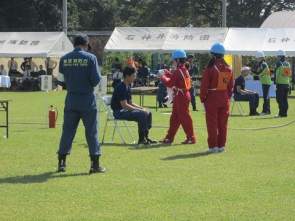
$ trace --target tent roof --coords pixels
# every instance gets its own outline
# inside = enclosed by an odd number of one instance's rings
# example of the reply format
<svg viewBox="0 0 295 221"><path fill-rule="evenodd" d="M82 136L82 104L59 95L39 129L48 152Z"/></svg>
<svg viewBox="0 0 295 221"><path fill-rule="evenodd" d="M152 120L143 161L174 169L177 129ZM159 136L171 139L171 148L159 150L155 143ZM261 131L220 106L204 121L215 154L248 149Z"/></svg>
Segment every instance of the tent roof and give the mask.
<svg viewBox="0 0 295 221"><path fill-rule="evenodd" d="M64 32L0 32L0 57L60 57L66 53L73 50L73 46L71 42L65 34Z"/></svg>
<svg viewBox="0 0 295 221"><path fill-rule="evenodd" d="M244 55L250 55L254 56L257 51L262 51L267 55L276 55L278 50L285 50L287 56L295 55L295 28L230 28L227 33L224 43L225 48L227 54Z"/></svg>
<svg viewBox="0 0 295 221"><path fill-rule="evenodd" d="M282 11L278 12L275 12L269 16L268 17L263 23L261 26L261 28L295 28L295 22L294 24L295 16L295 11Z"/></svg>
<svg viewBox="0 0 295 221"><path fill-rule="evenodd" d="M197 52L201 53L208 52L213 44L217 42L222 43L227 32L228 28L191 28L171 27L173 28L165 27L116 27L113 32L104 49L105 52L147 52L170 53L174 51L175 49L180 48L188 52Z"/></svg>

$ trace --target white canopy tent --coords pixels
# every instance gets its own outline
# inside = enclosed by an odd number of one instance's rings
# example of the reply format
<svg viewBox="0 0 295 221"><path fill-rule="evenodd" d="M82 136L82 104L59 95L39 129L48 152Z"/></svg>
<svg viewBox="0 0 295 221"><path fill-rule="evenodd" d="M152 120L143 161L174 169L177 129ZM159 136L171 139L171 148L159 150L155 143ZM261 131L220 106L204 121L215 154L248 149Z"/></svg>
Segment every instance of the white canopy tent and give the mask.
<svg viewBox="0 0 295 221"><path fill-rule="evenodd" d="M24 57L31 57L38 58L53 57L58 58L62 56L66 53L73 50L73 46L71 42L64 32L0 32L0 57L13 57L17 58Z"/></svg>
<svg viewBox="0 0 295 221"><path fill-rule="evenodd" d="M246 55L255 56L257 51L263 51L266 56L271 56L276 55L278 50L285 50L287 56L295 56L295 28L229 28L224 43L225 48L227 54L240 55Z"/></svg>
<svg viewBox="0 0 295 221"><path fill-rule="evenodd" d="M175 49L180 48L188 52L196 52L203 53L208 52L213 44L217 42L223 42L227 32L228 28L186 28L176 27L172 28L164 27L118 27L114 29L114 30L104 49L104 52L142 52L165 53L172 53Z"/></svg>

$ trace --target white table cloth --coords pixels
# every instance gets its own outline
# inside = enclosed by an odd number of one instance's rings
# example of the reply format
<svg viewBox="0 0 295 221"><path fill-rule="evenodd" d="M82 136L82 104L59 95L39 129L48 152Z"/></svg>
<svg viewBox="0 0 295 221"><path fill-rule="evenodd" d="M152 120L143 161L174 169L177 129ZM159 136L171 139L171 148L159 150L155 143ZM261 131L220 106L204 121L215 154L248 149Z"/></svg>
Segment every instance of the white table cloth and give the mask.
<svg viewBox="0 0 295 221"><path fill-rule="evenodd" d="M3 87L10 88L11 86L11 82L9 77L4 75L1 75L0 78L0 86Z"/></svg>

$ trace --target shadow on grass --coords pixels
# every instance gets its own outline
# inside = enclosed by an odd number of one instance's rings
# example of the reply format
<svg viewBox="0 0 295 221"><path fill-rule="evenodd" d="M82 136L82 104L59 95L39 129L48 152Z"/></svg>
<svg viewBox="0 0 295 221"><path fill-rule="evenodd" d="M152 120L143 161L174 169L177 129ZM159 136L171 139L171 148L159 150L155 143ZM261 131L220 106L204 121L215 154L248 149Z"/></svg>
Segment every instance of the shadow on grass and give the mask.
<svg viewBox="0 0 295 221"><path fill-rule="evenodd" d="M26 175L22 176L10 177L0 179L0 184L7 183L19 184L36 183L41 183L45 182L50 179L64 177L87 176L86 175L90 176L89 175L89 173L83 173L71 174L67 174L55 172L47 172L43 174L33 175ZM55 174L60 174L57 176L52 176Z"/></svg>
<svg viewBox="0 0 295 221"><path fill-rule="evenodd" d="M178 155L172 156L165 158L160 159L162 160L176 160L181 159L194 158L206 156L208 155L212 155L212 153L201 152L199 153L195 153L183 155Z"/></svg>

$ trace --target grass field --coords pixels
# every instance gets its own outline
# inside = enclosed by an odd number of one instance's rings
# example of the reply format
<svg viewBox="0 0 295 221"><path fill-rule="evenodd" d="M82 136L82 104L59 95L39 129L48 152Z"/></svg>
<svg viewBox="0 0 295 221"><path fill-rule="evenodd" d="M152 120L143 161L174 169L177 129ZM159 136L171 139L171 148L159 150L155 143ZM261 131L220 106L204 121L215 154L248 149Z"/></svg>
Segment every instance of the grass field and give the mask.
<svg viewBox="0 0 295 221"><path fill-rule="evenodd" d="M234 115L229 117L227 152L209 155L204 153L207 148L207 136L204 111L191 112L198 142L193 145L180 145L186 137L181 127L172 145L155 144L150 146L124 145L117 133L113 144L101 144L102 152L101 163L108 171L104 174L88 174L90 164L88 150L84 134L84 127L80 124L75 138L72 154L67 158L67 173L56 173L57 165L57 152L61 131L65 91L57 92L7 92L0 91L0 99L13 99L9 104L9 139L4 139L5 129L0 127L0 220L295 220L295 164L294 137L295 99L290 99L289 117L285 118L273 118L279 112L274 98L271 99L272 115L262 116L244 116ZM145 104L153 113L153 127L149 135L154 139L162 139L165 135L168 127L171 108L155 110L155 96L145 96ZM57 127L48 129L47 108L52 104L58 109ZM130 121L130 127L137 141L137 124ZM105 120L105 113L100 113L100 138ZM0 124L5 122L4 112L0 112ZM139 95L134 95L134 101L139 104ZM248 114L247 102L241 102ZM113 128L108 128L109 137ZM260 111L263 100L260 100ZM200 109L199 99L197 105ZM236 108L233 113L238 113Z"/></svg>

